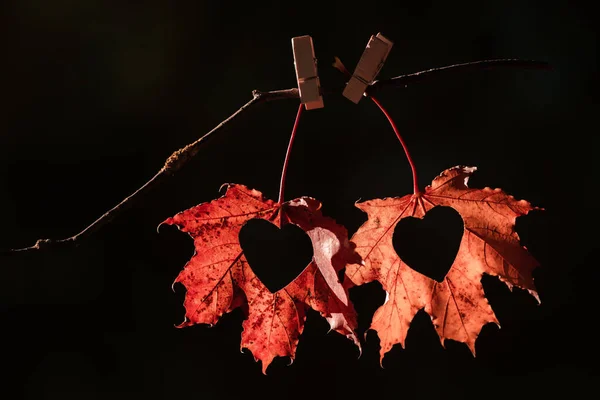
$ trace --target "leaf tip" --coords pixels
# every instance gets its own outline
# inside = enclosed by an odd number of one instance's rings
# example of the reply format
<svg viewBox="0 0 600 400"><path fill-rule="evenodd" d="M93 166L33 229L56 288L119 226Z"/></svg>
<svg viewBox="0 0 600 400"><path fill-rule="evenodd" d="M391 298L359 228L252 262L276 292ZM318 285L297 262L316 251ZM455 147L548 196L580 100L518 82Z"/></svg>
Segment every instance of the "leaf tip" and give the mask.
<svg viewBox="0 0 600 400"><path fill-rule="evenodd" d="M363 204L367 201L363 201L363 199L362 198L358 198L354 203L354 206L364 212L366 212L363 206Z"/></svg>
<svg viewBox="0 0 600 400"><path fill-rule="evenodd" d="M171 225L175 224L175 221L173 217L170 217L165 220L157 225L156 230L157 233L160 233L160 228L164 225Z"/></svg>
<svg viewBox="0 0 600 400"><path fill-rule="evenodd" d="M229 183L223 183L219 188L218 192L220 193L222 192L224 187L225 187L225 192L227 192L231 186L233 184Z"/></svg>
<svg viewBox="0 0 600 400"><path fill-rule="evenodd" d="M269 367L270 363L271 362L266 362L263 360L256 359L257 362L261 362L262 366L262 371L263 375L267 376L267 368Z"/></svg>
<svg viewBox="0 0 600 400"><path fill-rule="evenodd" d="M475 340L474 340L471 342L467 343L467 345L471 353L474 358L476 357Z"/></svg>
<svg viewBox="0 0 600 400"><path fill-rule="evenodd" d="M362 347L359 341L358 342L358 338L355 337L354 342L355 340L355 343L358 348L358 354L357 359L360 359L362 355Z"/></svg>
<svg viewBox="0 0 600 400"><path fill-rule="evenodd" d="M183 321L179 324L174 324L174 327L179 329L182 328L186 327L190 325L187 316L185 316Z"/></svg>

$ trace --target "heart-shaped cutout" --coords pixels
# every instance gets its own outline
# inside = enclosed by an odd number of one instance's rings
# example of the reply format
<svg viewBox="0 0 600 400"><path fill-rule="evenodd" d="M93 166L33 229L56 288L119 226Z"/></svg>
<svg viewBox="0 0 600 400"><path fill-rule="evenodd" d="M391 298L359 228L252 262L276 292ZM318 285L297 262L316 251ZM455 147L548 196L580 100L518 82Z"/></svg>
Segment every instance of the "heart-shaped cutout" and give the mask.
<svg viewBox="0 0 600 400"><path fill-rule="evenodd" d="M241 229L239 235L239 242L246 258L252 270L261 282L268 288L270 292L275 293L289 284L306 268L313 258L312 242L306 233L296 225L289 223L285 224L281 229L264 219L250 219Z"/></svg>
<svg viewBox="0 0 600 400"><path fill-rule="evenodd" d="M464 231L464 223L459 213L450 207L437 206L426 213L423 219L408 217L399 221L395 228L392 241L394 249L400 258L411 268L439 282L443 281L456 257Z"/></svg>

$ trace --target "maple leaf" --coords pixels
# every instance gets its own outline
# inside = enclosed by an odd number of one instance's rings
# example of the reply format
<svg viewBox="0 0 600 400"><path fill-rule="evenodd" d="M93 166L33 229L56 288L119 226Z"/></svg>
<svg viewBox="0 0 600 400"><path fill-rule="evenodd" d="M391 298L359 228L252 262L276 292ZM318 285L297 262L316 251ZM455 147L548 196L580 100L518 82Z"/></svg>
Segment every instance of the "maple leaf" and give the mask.
<svg viewBox="0 0 600 400"><path fill-rule="evenodd" d="M351 238L363 262L347 266L346 273L354 285L360 285L373 281L379 281L386 292L386 301L374 314L370 329L376 330L380 340L380 362L393 345L398 344L404 347L408 329L416 313L422 308L429 314L443 346L446 339L464 342L475 356L475 342L483 325L490 323L499 324L484 294L481 279L484 273L499 277L511 290L515 286L525 289L540 302L533 281L532 272L538 263L520 243L515 228L516 218L538 208L523 200L516 200L499 189L475 189L467 187L467 182L475 167L456 166L441 173L424 192L397 198L375 199L357 203L357 207L368 214L368 219ZM408 217L422 218L435 206L450 206L459 213L464 223L464 231L456 257L442 282L434 280L410 268L395 252L392 241L395 226L402 219Z"/></svg>
<svg viewBox="0 0 600 400"><path fill-rule="evenodd" d="M264 198L260 192L237 184L229 184L225 194L218 199L198 205L167 219L163 223L177 226L180 230L188 233L194 240L195 253L174 281L184 284L186 291L184 305L186 310L185 319L178 327L183 327L198 324L215 324L222 315L238 307L242 307L247 318L243 323L241 349L248 348L252 353L256 361L261 360L263 374L275 356L294 358L300 334L302 333L308 307L318 311L329 322L331 329L348 337L360 348L360 344L355 334L357 324L355 311L348 295L348 290L339 281L337 273L349 263L358 259L348 240L346 229L320 213L321 203L311 197L304 197L280 204ZM286 223L292 223L304 230L311 240L313 248L313 259L297 278L282 289L272 293L256 276L243 253L238 236L243 225L248 221L257 218L267 220L279 228Z"/></svg>

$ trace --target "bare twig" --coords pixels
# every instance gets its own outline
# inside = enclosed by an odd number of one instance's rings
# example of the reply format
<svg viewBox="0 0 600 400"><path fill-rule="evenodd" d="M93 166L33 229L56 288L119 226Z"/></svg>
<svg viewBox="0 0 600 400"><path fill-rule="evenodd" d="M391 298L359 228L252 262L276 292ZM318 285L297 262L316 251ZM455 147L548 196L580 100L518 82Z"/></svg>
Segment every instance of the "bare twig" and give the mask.
<svg viewBox="0 0 600 400"><path fill-rule="evenodd" d="M210 131L194 142L176 151L166 160L164 165L154 176L138 189L77 234L63 239L40 239L33 245L28 247L4 250L0 250L0 255L8 255L32 251L54 248L75 246L98 231L145 194L158 185L166 178L172 175L181 168L196 155L203 144L243 112L258 104L275 100L298 99L299 95L298 88L263 92L254 90L252 99ZM398 88L417 82L434 75L442 75L446 72L466 71L491 67L510 67L544 69L549 69L549 65L543 62L512 59L502 59L500 60L488 60L452 65L400 76L384 80L376 81L368 88L367 94L371 94L386 88ZM343 87L324 91L325 94L342 93Z"/></svg>
<svg viewBox="0 0 600 400"><path fill-rule="evenodd" d="M550 65L545 62L531 60L509 59L496 59L494 60L486 60L457 64L441 67L434 68L414 73L383 80L373 82L371 86L367 89L367 94L373 94L383 89L394 87L404 87L410 84L419 82L435 75L438 79L449 74L455 74L461 72L470 72L474 70L478 70L490 68L503 67L508 67L524 69L534 69L547 70L551 69Z"/></svg>
<svg viewBox="0 0 600 400"><path fill-rule="evenodd" d="M40 239L33 245L29 247L5 250L0 250L0 255L4 255L51 248L75 246L93 234L116 217L120 213L133 204L136 200L156 186L166 178L172 175L196 155L200 147L204 143L217 132L223 129L228 123L253 106L265 102L286 99L299 99L298 89L288 89L267 92L253 91L253 98L210 131L194 142L176 151L166 160L164 165L154 176L138 189L100 217L80 232L70 237L62 239Z"/></svg>

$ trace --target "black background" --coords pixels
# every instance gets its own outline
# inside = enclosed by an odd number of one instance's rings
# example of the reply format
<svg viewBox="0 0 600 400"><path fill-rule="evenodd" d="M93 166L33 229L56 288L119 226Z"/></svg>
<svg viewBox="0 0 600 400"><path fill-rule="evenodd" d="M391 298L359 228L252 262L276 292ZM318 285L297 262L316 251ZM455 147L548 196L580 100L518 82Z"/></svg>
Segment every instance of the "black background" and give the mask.
<svg viewBox="0 0 600 400"><path fill-rule="evenodd" d="M0 257L2 397L7 398L228 398L236 396L319 398L476 396L481 397L560 394L578 396L597 389L597 274L594 197L598 102L597 35L591 19L592 9L581 2L444 2L290 3L129 1L125 2L20 0L3 2L0 129L0 248L28 247L39 238L72 236L149 179L173 151L198 138L251 98L251 91L294 88L295 80L290 38L306 34L313 36L323 86L343 85L344 79L330 64L337 55L352 71L371 35L380 32L395 42L380 79L449 64L492 58L534 59L551 63L553 71L501 69L464 73L384 92L379 96L400 128L416 162L422 187L444 169L460 164L478 166L470 187L497 187L546 209L518 220L522 242L542 264L535 274L542 305L520 289L510 292L494 278L484 278L485 290L503 328L485 326L477 342L477 358L473 358L465 345L450 341L443 350L427 316L419 312L409 332L406 349L396 346L378 367L378 337L369 332L361 358L348 340L328 331L326 322L311 312L292 367L282 358L274 362L264 377L248 351L240 355L241 311L226 315L215 327L174 328L183 318L183 287L171 292L171 283L194 251L190 238L173 227L155 228L162 220L184 209L220 196L219 187L226 182L243 183L276 200L281 167L298 101L265 103L231 123L227 129L209 141L192 162L77 249ZM286 198L309 195L323 201L323 211L354 233L367 216L353 206L356 200L408 194L412 188L410 170L401 148L383 115L366 99L355 105L338 94L325 97L325 108L304 113L291 161ZM351 290L359 314L361 335L384 296L377 283Z"/></svg>

